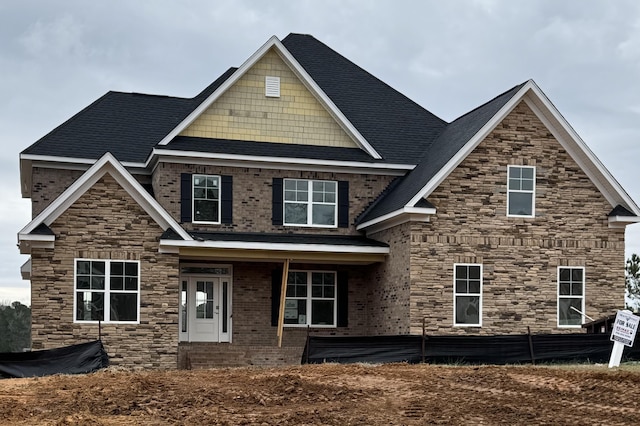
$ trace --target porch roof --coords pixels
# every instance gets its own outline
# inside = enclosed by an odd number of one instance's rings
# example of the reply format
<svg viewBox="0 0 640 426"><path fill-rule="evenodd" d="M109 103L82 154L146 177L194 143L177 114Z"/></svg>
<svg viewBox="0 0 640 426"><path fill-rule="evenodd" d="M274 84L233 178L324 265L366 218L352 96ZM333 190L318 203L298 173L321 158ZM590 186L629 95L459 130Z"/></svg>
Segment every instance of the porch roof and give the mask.
<svg viewBox="0 0 640 426"><path fill-rule="evenodd" d="M385 243L361 236L345 235L265 233L237 232L216 232L194 231L188 233L195 239L191 241L182 240L173 230L168 230L163 233L160 243L160 251L179 253L181 257L210 258L233 260L266 261L280 261L285 258L297 262L325 262L355 264L366 264L384 261L389 252L389 246Z"/></svg>

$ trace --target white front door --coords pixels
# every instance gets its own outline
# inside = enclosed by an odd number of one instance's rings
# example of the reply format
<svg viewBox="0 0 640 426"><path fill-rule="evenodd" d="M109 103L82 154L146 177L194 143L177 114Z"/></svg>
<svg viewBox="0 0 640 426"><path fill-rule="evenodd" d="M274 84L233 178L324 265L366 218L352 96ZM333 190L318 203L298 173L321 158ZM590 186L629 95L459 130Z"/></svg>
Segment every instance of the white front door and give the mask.
<svg viewBox="0 0 640 426"><path fill-rule="evenodd" d="M230 334L230 280L226 278L203 276L189 276L181 278L181 293L180 340L192 342L229 342Z"/></svg>

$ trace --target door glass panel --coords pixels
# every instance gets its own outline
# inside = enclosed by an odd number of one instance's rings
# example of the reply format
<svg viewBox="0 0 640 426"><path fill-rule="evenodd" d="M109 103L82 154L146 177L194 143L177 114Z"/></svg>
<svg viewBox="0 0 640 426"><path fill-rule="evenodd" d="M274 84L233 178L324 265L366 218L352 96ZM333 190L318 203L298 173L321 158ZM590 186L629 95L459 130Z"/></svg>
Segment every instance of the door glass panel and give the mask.
<svg viewBox="0 0 640 426"><path fill-rule="evenodd" d="M181 302L180 300L181 306L180 305L181 313L180 311L181 318L181 332L187 332L187 322L188 324L187 315L187 281L182 281L181 292Z"/></svg>
<svg viewBox="0 0 640 426"><path fill-rule="evenodd" d="M221 319L222 323L222 332L227 334L228 330L228 319L227 321L228 315L228 284L225 280L222 284L222 315Z"/></svg>
<svg viewBox="0 0 640 426"><path fill-rule="evenodd" d="M213 319L213 305L214 301L213 292L213 282L207 281L197 281L196 286L196 318L201 319Z"/></svg>

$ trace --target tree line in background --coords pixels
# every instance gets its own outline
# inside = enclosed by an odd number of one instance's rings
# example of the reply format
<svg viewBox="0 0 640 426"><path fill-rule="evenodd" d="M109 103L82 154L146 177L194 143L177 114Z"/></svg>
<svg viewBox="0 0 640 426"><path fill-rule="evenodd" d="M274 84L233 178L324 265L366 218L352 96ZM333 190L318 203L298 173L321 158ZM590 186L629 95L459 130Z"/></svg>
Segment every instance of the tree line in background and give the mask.
<svg viewBox="0 0 640 426"><path fill-rule="evenodd" d="M0 301L0 353L5 352L21 352L31 347L30 337L31 319L31 310L29 306L24 305L17 301L9 304Z"/></svg>
<svg viewBox="0 0 640 426"><path fill-rule="evenodd" d="M625 285L626 295L625 307L635 313L640 313L640 258L637 254L633 254L626 262L625 269Z"/></svg>

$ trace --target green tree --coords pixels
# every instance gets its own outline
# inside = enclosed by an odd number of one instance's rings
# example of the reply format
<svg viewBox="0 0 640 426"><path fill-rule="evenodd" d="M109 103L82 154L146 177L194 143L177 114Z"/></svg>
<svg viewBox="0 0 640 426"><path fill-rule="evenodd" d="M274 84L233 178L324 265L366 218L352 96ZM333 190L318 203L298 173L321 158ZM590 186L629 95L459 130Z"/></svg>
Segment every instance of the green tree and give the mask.
<svg viewBox="0 0 640 426"><path fill-rule="evenodd" d="M9 305L0 303L0 352L20 352L30 347L31 310L28 306L24 305L17 301Z"/></svg>
<svg viewBox="0 0 640 426"><path fill-rule="evenodd" d="M634 312L638 312L640 307L640 258L637 254L633 254L626 262L625 269L625 304L626 308Z"/></svg>

